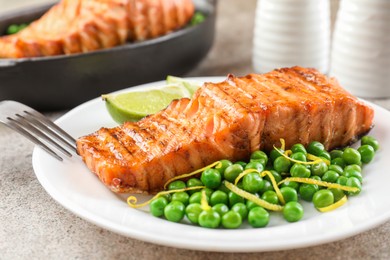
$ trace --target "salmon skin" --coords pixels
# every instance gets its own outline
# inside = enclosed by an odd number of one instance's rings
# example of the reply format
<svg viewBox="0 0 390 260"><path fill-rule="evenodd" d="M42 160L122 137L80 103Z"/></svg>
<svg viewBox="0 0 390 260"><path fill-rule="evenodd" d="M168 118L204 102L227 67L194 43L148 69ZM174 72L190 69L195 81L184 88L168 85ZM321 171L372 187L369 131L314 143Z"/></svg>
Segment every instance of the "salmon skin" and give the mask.
<svg viewBox="0 0 390 260"><path fill-rule="evenodd" d="M334 78L328 78L315 70L298 67L277 69L262 75L252 74L242 77L236 77L229 75L225 81L218 83L206 83L196 92L191 100L186 98L175 100L165 109L153 115L148 116L137 122L129 122L111 129L103 128L92 134L79 138L77 142L78 152L92 172L96 173L102 182L115 192L154 193L163 189L163 184L173 177L190 172L222 159L228 159L232 161L247 160L253 151L260 149L269 151L275 145L280 146L280 138L284 138L287 148L296 143L306 144L315 140L323 143L326 149L347 146L372 129L374 113L373 109L344 90Z"/></svg>
<svg viewBox="0 0 390 260"><path fill-rule="evenodd" d="M54 6L40 18L18 33L12 35L0 37L0 58L15 58L47 56L66 54L81 53L116 46L129 41L139 41L157 37L178 29L186 25L194 14L194 5L192 0L63 0Z"/></svg>

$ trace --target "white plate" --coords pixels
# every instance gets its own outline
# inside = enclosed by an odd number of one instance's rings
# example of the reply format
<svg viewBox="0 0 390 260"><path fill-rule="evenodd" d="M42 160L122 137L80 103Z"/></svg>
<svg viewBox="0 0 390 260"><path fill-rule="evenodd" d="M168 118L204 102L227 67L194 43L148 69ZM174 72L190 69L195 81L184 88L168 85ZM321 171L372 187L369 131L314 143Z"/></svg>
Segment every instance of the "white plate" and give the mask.
<svg viewBox="0 0 390 260"><path fill-rule="evenodd" d="M310 203L304 203L305 213L303 219L296 223L286 223L279 213L272 213L269 227L258 229L246 227L237 230L207 229L187 224L178 224L154 217L145 211L128 207L123 197L117 195L108 190L86 167L80 158L76 156L62 163L51 157L38 147L34 149L33 158L33 166L37 177L42 185L51 196L63 206L77 215L101 227L123 235L158 244L181 248L214 251L222 251L245 252L278 250L303 247L330 242L348 237L372 228L384 222L390 218L390 201L388 197L388 185L390 181L390 175L388 171L388 158L390 158L390 112L371 103L375 110L375 127L370 134L379 140L381 148L377 153L373 162L364 168L364 181L363 190L359 196L351 197L346 205L334 211L326 213L318 213ZM107 113L103 102L98 98L77 107L56 121L56 122L71 134L76 137L88 134L103 126L111 127L116 125ZM218 81L224 78L196 78L200 81ZM143 85L142 88L165 84L163 81L150 84Z"/></svg>

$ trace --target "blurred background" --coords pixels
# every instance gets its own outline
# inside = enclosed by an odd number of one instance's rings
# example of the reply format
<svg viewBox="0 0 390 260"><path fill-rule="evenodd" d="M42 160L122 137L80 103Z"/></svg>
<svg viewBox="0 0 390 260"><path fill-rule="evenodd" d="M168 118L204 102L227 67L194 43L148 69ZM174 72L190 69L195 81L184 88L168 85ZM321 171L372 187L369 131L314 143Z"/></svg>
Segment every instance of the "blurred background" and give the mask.
<svg viewBox="0 0 390 260"><path fill-rule="evenodd" d="M257 0L247 0L243 1L231 0L219 0L217 13L224 14L217 17L216 30L216 34L213 47L207 56L200 65L190 72L187 76L202 76L215 75L220 76L228 73L232 73L236 75L244 75L253 72L252 61L252 47L253 39L254 19ZM49 3L54 1L42 0L0 0L0 14L12 10L28 6L33 6L37 4ZM331 10L331 25L333 29L335 19L339 4L339 0L330 0ZM253 19L248 19L250 17Z"/></svg>

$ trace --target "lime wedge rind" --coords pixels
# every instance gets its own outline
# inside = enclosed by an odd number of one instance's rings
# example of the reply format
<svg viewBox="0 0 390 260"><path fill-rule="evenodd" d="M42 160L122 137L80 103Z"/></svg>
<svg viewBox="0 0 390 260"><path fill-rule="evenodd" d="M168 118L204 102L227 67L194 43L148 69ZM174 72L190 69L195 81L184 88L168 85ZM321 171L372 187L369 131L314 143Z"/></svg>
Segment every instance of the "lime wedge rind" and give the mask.
<svg viewBox="0 0 390 260"><path fill-rule="evenodd" d="M178 84L183 86L191 93L191 97L195 92L202 84L202 82L195 81L191 81L178 77L170 75L168 75L166 79L166 83L169 84Z"/></svg>
<svg viewBox="0 0 390 260"><path fill-rule="evenodd" d="M112 118L118 123L121 124L127 121L131 121L132 122L137 121L148 115L153 114L165 108L175 99L179 99L185 97L190 98L192 95L188 88L180 83L172 83L151 89L113 94L102 95L102 98L105 102L107 110Z"/></svg>

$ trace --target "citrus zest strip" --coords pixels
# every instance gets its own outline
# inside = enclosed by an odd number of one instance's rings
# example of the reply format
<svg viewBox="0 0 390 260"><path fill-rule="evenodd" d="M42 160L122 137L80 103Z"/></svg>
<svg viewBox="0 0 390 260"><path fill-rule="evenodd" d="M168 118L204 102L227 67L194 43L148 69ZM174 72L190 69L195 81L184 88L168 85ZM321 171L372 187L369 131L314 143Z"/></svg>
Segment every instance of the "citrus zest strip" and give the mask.
<svg viewBox="0 0 390 260"><path fill-rule="evenodd" d="M277 196L280 202L284 205L285 203L284 197L283 196L274 177L270 171L263 171L260 176L263 177L267 175L270 179Z"/></svg>
<svg viewBox="0 0 390 260"><path fill-rule="evenodd" d="M227 188L238 195L266 209L274 211L282 211L283 209L283 207L281 205L273 204L270 203L255 196L255 195L245 191L239 188L233 184L225 180L224 183Z"/></svg>
<svg viewBox="0 0 390 260"><path fill-rule="evenodd" d="M192 187L189 187L181 189L170 190L166 191L162 191L158 193L153 197L149 200L143 203L139 204L137 204L137 198L134 196L129 196L127 199L127 203L130 207L135 208L139 208L143 207L147 205L152 201L160 196L172 193L181 192L191 190L202 189L206 187L204 186L196 186Z"/></svg>
<svg viewBox="0 0 390 260"><path fill-rule="evenodd" d="M359 191L359 188L355 187L351 187L329 182L315 180L315 179L308 178L294 177L288 177L279 182L278 185L280 185L280 184L288 181L292 181L301 183L312 184L326 187L331 188L341 189L342 190L351 192L355 192Z"/></svg>
<svg viewBox="0 0 390 260"><path fill-rule="evenodd" d="M345 194L340 200L335 203L332 204L328 206L320 208L316 208L321 212L328 212L338 208L345 204L347 201L347 197Z"/></svg>
<svg viewBox="0 0 390 260"><path fill-rule="evenodd" d="M286 154L284 153L278 148L274 146L273 146L276 151L284 157L289 160L296 163L301 164L307 164L309 165L318 163L322 161L324 161L328 165L331 163L328 160L320 158L310 154L307 154L307 159L314 160L310 162L307 162L296 160L290 157Z"/></svg>
<svg viewBox="0 0 390 260"><path fill-rule="evenodd" d="M307 153L309 154L307 154L307 159L314 161L319 161L317 162L323 161L328 165L330 165L330 161L324 158L321 158L316 156L312 154Z"/></svg>
<svg viewBox="0 0 390 260"><path fill-rule="evenodd" d="M222 163L219 161L217 161L215 162L200 169L199 169L187 174L183 174L178 176L176 176L168 180L164 185L164 189L166 189L169 183L170 183L176 180L192 176L197 174L207 169L211 168L215 166L219 168L221 167Z"/></svg>
<svg viewBox="0 0 390 260"><path fill-rule="evenodd" d="M285 140L282 138L280 138L281 148L280 147L281 150L285 150Z"/></svg>
<svg viewBox="0 0 390 260"><path fill-rule="evenodd" d="M204 189L201 192L201 208L204 210L210 210L211 208L208 203L207 201L206 192Z"/></svg>
<svg viewBox="0 0 390 260"><path fill-rule="evenodd" d="M256 172L260 174L260 172L255 169L247 169L245 170L237 176L235 180L234 185L237 185L240 179L244 177L246 175L252 172Z"/></svg>

